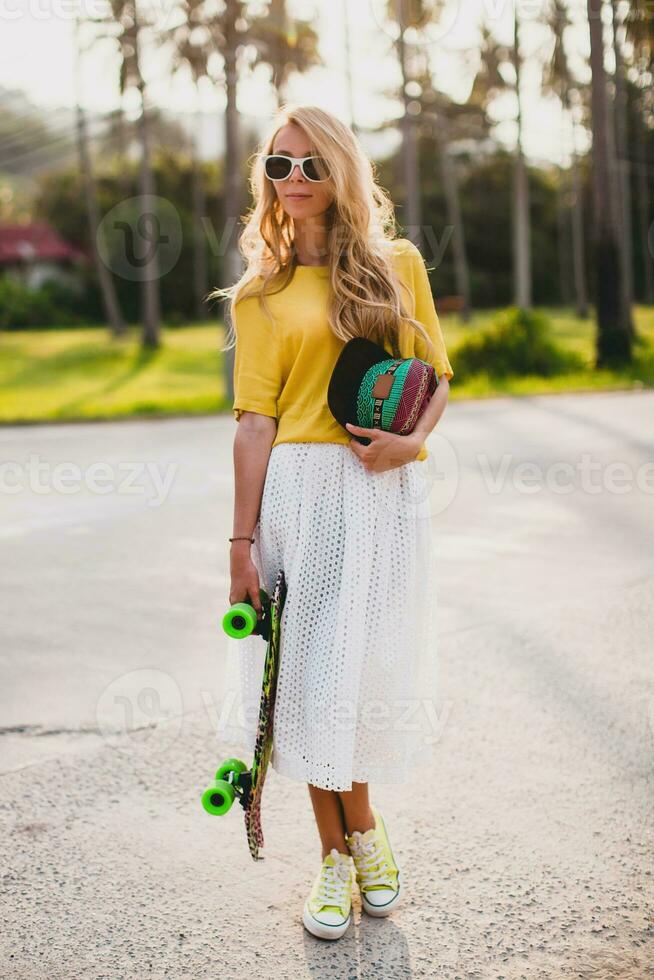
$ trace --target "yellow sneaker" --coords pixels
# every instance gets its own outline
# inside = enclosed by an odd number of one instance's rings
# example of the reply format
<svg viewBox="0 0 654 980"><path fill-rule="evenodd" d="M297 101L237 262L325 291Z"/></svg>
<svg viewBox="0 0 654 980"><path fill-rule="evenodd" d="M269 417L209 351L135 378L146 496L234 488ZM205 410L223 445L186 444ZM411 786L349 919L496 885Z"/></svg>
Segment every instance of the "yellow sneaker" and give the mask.
<svg viewBox="0 0 654 980"><path fill-rule="evenodd" d="M352 919L351 913L352 879L354 868L351 856L339 852L335 847L325 858L321 868L314 882L310 895L305 904L303 914L303 924L308 931L315 936L326 939L338 939L345 933Z"/></svg>
<svg viewBox="0 0 654 980"><path fill-rule="evenodd" d="M400 870L394 858L383 819L379 811L375 807L371 807L375 822L375 827L363 833L356 831L346 839L356 870L356 879L360 889L362 904L365 911L372 916L381 917L386 916L399 903L401 891L400 878Z"/></svg>

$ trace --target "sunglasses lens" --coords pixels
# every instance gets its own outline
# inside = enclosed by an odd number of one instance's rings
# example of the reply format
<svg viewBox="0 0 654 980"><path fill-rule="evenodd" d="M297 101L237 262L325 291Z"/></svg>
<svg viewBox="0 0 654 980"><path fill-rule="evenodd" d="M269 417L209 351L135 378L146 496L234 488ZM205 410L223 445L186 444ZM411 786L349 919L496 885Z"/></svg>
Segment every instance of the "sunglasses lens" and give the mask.
<svg viewBox="0 0 654 980"><path fill-rule="evenodd" d="M304 165L304 173L308 180L319 181L328 179L329 173L326 162L323 158L317 157L310 157Z"/></svg>
<svg viewBox="0 0 654 980"><path fill-rule="evenodd" d="M281 180L285 179L289 176L291 169L291 162L283 156L271 156L266 159L265 166L265 171L268 178L272 180Z"/></svg>

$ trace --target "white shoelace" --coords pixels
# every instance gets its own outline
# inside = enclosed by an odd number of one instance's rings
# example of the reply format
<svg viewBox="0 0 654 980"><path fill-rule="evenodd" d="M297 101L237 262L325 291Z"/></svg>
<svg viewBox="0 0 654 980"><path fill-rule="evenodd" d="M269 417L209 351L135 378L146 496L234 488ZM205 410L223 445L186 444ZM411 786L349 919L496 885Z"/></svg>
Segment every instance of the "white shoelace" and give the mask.
<svg viewBox="0 0 654 980"><path fill-rule="evenodd" d="M334 847L330 853L336 864L324 866L321 875L316 895L316 899L324 905L342 907L346 899L347 888L351 882L351 868L349 862L340 859L338 852Z"/></svg>
<svg viewBox="0 0 654 980"><path fill-rule="evenodd" d="M352 850L360 885L368 887L377 886L393 888L394 886L388 866L382 856L379 840L373 838L366 842L363 841L360 832L354 831Z"/></svg>

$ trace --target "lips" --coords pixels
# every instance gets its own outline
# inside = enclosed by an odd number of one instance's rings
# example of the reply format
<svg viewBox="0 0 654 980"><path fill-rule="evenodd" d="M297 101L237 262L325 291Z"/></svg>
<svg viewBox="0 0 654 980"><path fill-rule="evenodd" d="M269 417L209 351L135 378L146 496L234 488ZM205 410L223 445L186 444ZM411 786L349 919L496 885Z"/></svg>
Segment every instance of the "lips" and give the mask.
<svg viewBox="0 0 654 980"><path fill-rule="evenodd" d="M286 197L292 199L306 199L312 196L310 194L290 193L286 195Z"/></svg>

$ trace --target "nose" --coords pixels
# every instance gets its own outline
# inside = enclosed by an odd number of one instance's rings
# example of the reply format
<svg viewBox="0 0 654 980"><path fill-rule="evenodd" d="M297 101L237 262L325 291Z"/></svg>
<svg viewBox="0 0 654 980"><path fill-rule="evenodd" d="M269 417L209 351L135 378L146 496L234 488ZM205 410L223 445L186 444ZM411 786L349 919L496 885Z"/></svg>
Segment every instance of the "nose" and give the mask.
<svg viewBox="0 0 654 980"><path fill-rule="evenodd" d="M290 180L294 179L297 170L297 175L300 179L304 180L304 175L299 164L295 164L288 179Z"/></svg>

